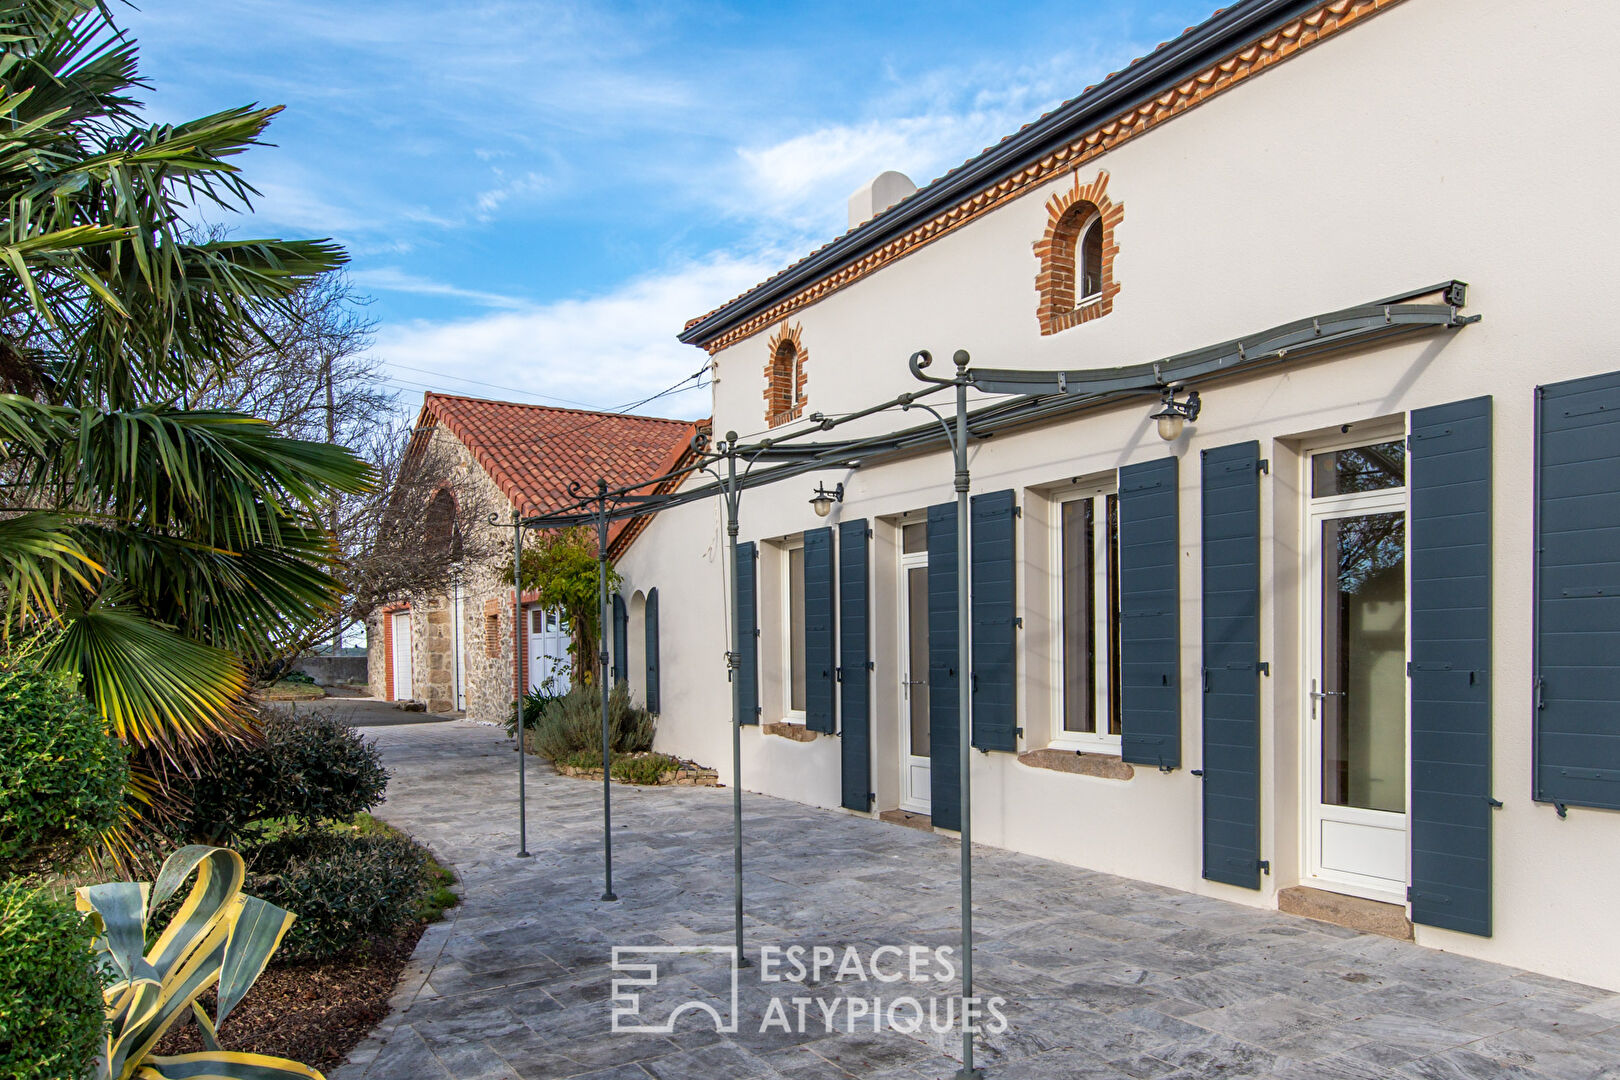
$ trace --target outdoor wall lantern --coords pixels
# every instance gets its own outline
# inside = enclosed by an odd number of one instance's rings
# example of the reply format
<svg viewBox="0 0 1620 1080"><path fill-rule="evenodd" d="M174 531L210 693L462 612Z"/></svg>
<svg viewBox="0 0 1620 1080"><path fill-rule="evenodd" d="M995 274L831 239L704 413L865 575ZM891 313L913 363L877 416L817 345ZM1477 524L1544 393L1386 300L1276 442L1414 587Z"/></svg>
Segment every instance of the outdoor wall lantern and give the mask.
<svg viewBox="0 0 1620 1080"><path fill-rule="evenodd" d="M1197 421L1201 408L1200 394L1196 391L1189 392L1184 400L1178 402L1175 398L1177 387L1167 386L1163 389L1160 409L1150 417L1156 421L1158 436L1169 443L1180 437L1186 423Z"/></svg>
<svg viewBox="0 0 1620 1080"><path fill-rule="evenodd" d="M831 491L825 489L824 485L819 483L812 497L809 501L817 516L824 518L828 516L834 504L842 501L844 494L844 487L841 482Z"/></svg>

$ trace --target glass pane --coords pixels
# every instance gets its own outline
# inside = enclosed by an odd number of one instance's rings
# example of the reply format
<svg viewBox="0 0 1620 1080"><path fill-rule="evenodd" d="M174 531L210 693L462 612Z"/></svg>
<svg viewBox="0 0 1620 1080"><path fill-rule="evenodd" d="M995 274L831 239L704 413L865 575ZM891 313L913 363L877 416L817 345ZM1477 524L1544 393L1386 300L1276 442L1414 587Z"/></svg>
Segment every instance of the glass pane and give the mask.
<svg viewBox="0 0 1620 1080"><path fill-rule="evenodd" d="M1080 295L1082 299L1101 292L1102 241L1103 233L1101 218L1097 217L1091 224L1084 235L1080 244L1079 270Z"/></svg>
<svg viewBox="0 0 1620 1080"><path fill-rule="evenodd" d="M1396 440L1367 446L1321 453L1312 455L1312 498L1378 490L1404 486L1406 449L1404 441Z"/></svg>
<svg viewBox="0 0 1620 1080"><path fill-rule="evenodd" d="M902 526L902 552L908 554L926 552L926 524L923 522L909 523Z"/></svg>
<svg viewBox="0 0 1620 1080"><path fill-rule="evenodd" d="M905 674L909 716L910 752L912 756L927 757L930 753L929 704L928 672L929 668L928 635L927 567L914 567L907 570L908 642L908 670Z"/></svg>
<svg viewBox="0 0 1620 1080"><path fill-rule="evenodd" d="M1109 695L1108 699L1109 719L1109 735L1120 735L1122 731L1121 716L1121 690L1120 609L1120 576L1118 560L1119 542L1119 518L1117 493L1106 496L1106 525L1107 531L1105 552L1108 595L1108 619L1107 623Z"/></svg>
<svg viewBox="0 0 1620 1080"><path fill-rule="evenodd" d="M536 634L542 633L544 628L543 623L543 613L538 610L531 609L531 633Z"/></svg>
<svg viewBox="0 0 1620 1080"><path fill-rule="evenodd" d="M1096 607L1093 585L1095 578L1095 543L1094 500L1087 498L1062 503L1061 533L1063 697L1063 727L1064 731L1092 733L1096 731Z"/></svg>
<svg viewBox="0 0 1620 1080"><path fill-rule="evenodd" d="M790 671L789 709L793 711L803 711L805 707L806 678L805 673L804 552L802 548L795 548L788 551L789 578L788 601Z"/></svg>
<svg viewBox="0 0 1620 1080"><path fill-rule="evenodd" d="M1406 779L1406 649L1405 514L1395 511L1329 520L1322 523L1323 581L1321 676L1322 803L1404 814Z"/></svg>

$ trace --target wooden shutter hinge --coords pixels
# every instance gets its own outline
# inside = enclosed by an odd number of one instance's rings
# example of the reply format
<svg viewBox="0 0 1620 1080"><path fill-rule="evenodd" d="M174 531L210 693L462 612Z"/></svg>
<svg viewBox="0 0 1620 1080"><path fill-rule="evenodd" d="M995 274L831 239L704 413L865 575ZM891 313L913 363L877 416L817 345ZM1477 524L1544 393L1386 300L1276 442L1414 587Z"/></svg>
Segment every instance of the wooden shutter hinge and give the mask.
<svg viewBox="0 0 1620 1080"><path fill-rule="evenodd" d="M1271 673L1269 662L1261 661L1256 664L1257 673L1263 676L1269 677Z"/></svg>
<svg viewBox="0 0 1620 1080"><path fill-rule="evenodd" d="M1201 778L1205 777L1205 771L1202 769L1190 770L1190 775Z"/></svg>
<svg viewBox="0 0 1620 1080"><path fill-rule="evenodd" d="M1014 618L1014 625L1015 629L1024 629L1024 619L1021 615Z"/></svg>
<svg viewBox="0 0 1620 1080"><path fill-rule="evenodd" d="M1487 797L1487 804L1493 809L1501 809L1504 805L1502 801L1493 797Z"/></svg>
<svg viewBox="0 0 1620 1080"><path fill-rule="evenodd" d="M1257 473L1269 475L1269 459L1262 458L1257 461ZM1266 872L1269 873L1269 868Z"/></svg>
<svg viewBox="0 0 1620 1080"><path fill-rule="evenodd" d="M1270 876L1271 872L1271 862L1268 860L1258 860L1257 865L1258 869L1267 876Z"/></svg>

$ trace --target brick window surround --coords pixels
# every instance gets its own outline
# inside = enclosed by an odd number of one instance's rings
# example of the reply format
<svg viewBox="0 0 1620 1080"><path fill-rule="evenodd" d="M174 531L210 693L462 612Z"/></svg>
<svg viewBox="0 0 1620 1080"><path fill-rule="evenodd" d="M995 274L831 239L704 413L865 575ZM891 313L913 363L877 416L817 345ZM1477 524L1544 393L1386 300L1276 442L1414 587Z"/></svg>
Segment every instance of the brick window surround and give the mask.
<svg viewBox="0 0 1620 1080"><path fill-rule="evenodd" d="M766 387L764 395L766 403L765 415L768 426L773 427L799 418L802 414L806 396L807 374L807 351L801 343L802 324L789 325L785 321L776 334L769 339L765 369Z"/></svg>
<svg viewBox="0 0 1620 1080"><path fill-rule="evenodd" d="M1101 170L1089 184L1082 184L1076 171L1072 188L1054 196L1047 202L1048 222L1044 235L1033 246L1039 264L1036 283L1039 300L1037 312L1041 335L1050 335L1110 313L1120 287L1113 274L1114 258L1118 250L1114 230L1124 217L1124 205L1113 202L1106 193L1110 174ZM1082 235L1095 220L1101 224L1100 265L1095 270L1100 291L1088 297L1076 298L1077 264Z"/></svg>

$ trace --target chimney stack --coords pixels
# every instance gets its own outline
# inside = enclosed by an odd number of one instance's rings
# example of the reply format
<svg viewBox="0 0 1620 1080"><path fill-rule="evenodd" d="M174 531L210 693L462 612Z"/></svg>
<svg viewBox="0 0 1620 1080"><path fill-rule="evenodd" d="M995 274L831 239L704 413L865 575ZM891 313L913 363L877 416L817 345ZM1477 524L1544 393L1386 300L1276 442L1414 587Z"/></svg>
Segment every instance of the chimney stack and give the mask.
<svg viewBox="0 0 1620 1080"><path fill-rule="evenodd" d="M852 229L870 220L916 191L917 187L908 177L899 172L890 170L881 173L850 196L848 202L849 227Z"/></svg>

